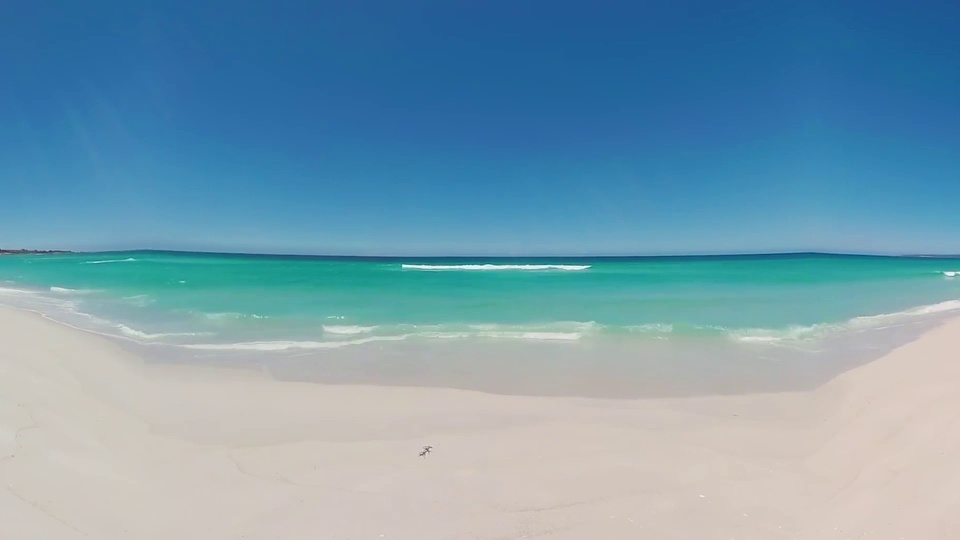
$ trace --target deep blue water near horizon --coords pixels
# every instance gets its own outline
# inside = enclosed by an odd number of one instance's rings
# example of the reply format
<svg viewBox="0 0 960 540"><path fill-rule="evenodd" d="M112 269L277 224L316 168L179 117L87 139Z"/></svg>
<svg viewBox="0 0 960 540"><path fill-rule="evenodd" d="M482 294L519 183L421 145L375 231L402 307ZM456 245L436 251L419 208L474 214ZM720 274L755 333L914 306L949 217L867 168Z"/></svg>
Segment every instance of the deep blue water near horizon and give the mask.
<svg viewBox="0 0 960 540"><path fill-rule="evenodd" d="M624 359L623 365L655 357L663 364L710 351L711 362L732 364L744 356L781 360L799 351L818 352L855 339L881 341L880 333L926 324L960 311L960 258L808 254L624 257L333 257L132 251L128 252L0 256L0 303L31 309L77 327L178 353L182 358L242 355L270 358L348 358L362 364L357 355L434 354L468 356L482 363L486 350L508 355L520 350L529 359L546 350L555 358L579 354L578 363L589 365L601 349Z"/></svg>
<svg viewBox="0 0 960 540"><path fill-rule="evenodd" d="M420 255L416 254L400 255L316 254L296 253L269 253L165 250L161 249L134 249L111 251L68 251L52 254L35 254L31 256L60 255L75 256L128 255L159 255L221 258L243 258L256 259L379 262L409 263L413 262L436 263L448 262L463 263L506 263L529 262L552 263L651 262L661 261L672 262L684 262L734 260L806 259L811 258L832 259L876 259L960 261L960 254L921 254L851 253L820 251L786 251L731 253L653 254L637 255L607 254L505 255Z"/></svg>

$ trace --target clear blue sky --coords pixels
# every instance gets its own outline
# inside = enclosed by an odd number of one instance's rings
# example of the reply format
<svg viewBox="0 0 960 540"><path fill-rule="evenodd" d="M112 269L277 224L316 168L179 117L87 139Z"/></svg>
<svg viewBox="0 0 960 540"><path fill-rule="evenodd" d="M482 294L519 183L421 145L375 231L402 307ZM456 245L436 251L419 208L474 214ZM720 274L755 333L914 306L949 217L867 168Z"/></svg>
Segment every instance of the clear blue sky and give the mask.
<svg viewBox="0 0 960 540"><path fill-rule="evenodd" d="M88 249L147 248L365 254L679 253L816 249L879 252L960 252L960 4L953 2L758 1L754 2L260 1L135 1L46 2L15 0L0 6L0 246Z"/></svg>

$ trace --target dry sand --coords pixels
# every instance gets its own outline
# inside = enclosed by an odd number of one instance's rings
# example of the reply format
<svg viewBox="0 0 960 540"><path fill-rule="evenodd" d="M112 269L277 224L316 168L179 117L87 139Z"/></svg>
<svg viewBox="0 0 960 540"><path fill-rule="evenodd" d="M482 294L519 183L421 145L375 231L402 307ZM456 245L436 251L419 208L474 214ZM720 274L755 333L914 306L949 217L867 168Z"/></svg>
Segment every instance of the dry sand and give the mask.
<svg viewBox="0 0 960 540"><path fill-rule="evenodd" d="M960 539L960 319L948 323L878 361L843 374L815 391L803 393L631 401L514 397L432 388L333 386L273 381L240 371L148 366L101 337L69 329L31 314L2 309L0 315L0 529L1 539L286 539L779 539ZM426 458L416 455L424 444L435 448Z"/></svg>

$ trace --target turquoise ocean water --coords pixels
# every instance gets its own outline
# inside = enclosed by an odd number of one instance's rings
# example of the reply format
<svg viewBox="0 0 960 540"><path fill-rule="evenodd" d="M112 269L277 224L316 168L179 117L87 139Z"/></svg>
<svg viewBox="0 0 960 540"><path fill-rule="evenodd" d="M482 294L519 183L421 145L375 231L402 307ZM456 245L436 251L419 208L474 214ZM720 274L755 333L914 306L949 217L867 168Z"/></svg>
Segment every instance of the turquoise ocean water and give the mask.
<svg viewBox="0 0 960 540"><path fill-rule="evenodd" d="M94 331L144 342L169 344L193 350L240 350L285 351L338 348L379 342L468 340L472 342L515 341L580 342L616 338L622 340L691 340L769 344L811 341L829 335L960 310L960 259L809 255L564 259L414 259L292 257L151 252L108 253L0 257L0 302L42 311L53 318Z"/></svg>

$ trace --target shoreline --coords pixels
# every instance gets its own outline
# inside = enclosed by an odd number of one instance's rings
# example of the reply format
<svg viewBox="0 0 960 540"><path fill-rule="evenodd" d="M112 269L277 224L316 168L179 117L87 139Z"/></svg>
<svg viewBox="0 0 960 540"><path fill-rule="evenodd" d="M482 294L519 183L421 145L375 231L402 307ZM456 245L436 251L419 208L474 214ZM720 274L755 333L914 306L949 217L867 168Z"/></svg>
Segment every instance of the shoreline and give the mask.
<svg viewBox="0 0 960 540"><path fill-rule="evenodd" d="M156 365L191 365L259 372L275 380L327 384L443 388L459 389L500 395L628 399L690 397L784 392L812 390L849 369L874 361L954 316L959 301L954 300L911 308L901 312L858 317L843 323L822 323L810 328L834 329L815 339L783 343L724 339L719 336L662 340L643 336L594 336L577 342L503 339L479 340L464 339L400 340L390 339L343 347L299 350L233 350L216 346L212 350L136 337L150 336L118 322L98 329L108 320L78 311L64 311L46 304L0 303L0 307L26 312L71 330L90 334L117 344L127 352ZM19 298L59 302L42 291L23 290ZM859 327L853 325L861 320L872 324Z"/></svg>
<svg viewBox="0 0 960 540"><path fill-rule="evenodd" d="M440 388L325 385L278 381L245 371L152 365L102 338L5 307L0 316L0 464L0 514L12 538L146 538L199 537L212 539L323 538L530 538L546 534L562 539L607 538L950 538L960 527L960 435L953 429L960 418L960 364L953 358L960 343L960 318L954 318L878 360L843 373L813 391L634 400L509 396ZM429 457L416 456L423 444L435 447Z"/></svg>
<svg viewBox="0 0 960 540"><path fill-rule="evenodd" d="M727 342L718 350L716 337L701 340L683 338L679 341L610 336L575 342L504 340L390 340L338 348L287 351L257 350L242 351L199 348L153 341L82 325L83 317L69 323L56 313L47 313L39 308L0 303L0 308L26 312L58 325L107 340L154 365L191 365L258 372L279 381L327 384L443 388L459 389L499 395L617 399L669 398L768 393L811 390L850 369L866 364L913 340L952 317L954 310L931 309L958 303L949 301L910 309L900 313L861 317L870 320L887 320L916 313L930 313L883 326L862 329L783 346L766 343ZM856 319L842 323L825 323L817 326L838 328L850 326ZM522 356L522 363L511 360Z"/></svg>

